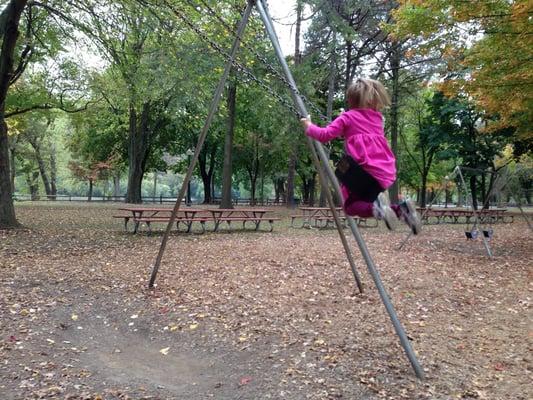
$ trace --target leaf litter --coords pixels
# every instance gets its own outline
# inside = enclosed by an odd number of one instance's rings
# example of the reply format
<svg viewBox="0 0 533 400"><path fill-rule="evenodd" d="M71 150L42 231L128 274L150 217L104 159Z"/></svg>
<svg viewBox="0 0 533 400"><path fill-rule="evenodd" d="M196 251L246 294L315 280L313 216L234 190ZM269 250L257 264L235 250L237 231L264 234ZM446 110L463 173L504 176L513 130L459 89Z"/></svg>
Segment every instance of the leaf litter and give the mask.
<svg viewBox="0 0 533 400"><path fill-rule="evenodd" d="M428 379L416 380L354 243L352 248L366 291L359 295L336 231L292 229L281 223L273 233L246 231L171 236L154 291L145 288L162 236L123 234L111 206L19 207L19 218L31 229L0 232L1 304L0 391L13 398L67 398L71 399L126 398L239 398L334 399L338 398L399 399L531 399L530 325L532 252L526 224L519 222L497 225L491 246L495 256L489 260L480 241L467 242L459 225L426 226L423 236L411 238L402 251L396 250L406 231L389 233L382 228L361 231ZM187 384L173 387L171 375L165 380L164 371L181 364L195 363ZM156 380L151 372L162 374Z"/></svg>

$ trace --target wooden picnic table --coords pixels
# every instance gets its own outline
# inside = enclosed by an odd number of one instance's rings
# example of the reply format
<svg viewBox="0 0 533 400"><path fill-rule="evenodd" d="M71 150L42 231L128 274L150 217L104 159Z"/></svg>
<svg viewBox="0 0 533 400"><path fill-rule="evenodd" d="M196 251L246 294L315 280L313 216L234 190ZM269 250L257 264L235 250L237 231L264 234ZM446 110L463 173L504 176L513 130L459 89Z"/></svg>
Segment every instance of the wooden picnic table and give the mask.
<svg viewBox="0 0 533 400"><path fill-rule="evenodd" d="M230 228L231 226L231 222L243 222L243 229L245 226L246 222L252 222L255 226L255 230L259 230L261 222L266 221L270 222L270 231L273 231L273 222L280 219L266 214L272 212L271 210L258 208L239 208L227 209L215 208L206 210L211 212L214 223L214 232L218 231L221 223L226 222Z"/></svg>
<svg viewBox="0 0 533 400"><path fill-rule="evenodd" d="M302 219L302 223L301 228L306 227L327 228L330 224L334 225L334 219L332 211L329 207L315 207L303 206L298 208L302 214L291 215L291 227L295 227L294 223L296 219ZM353 216L359 226L370 227L376 227L379 221L375 220L375 224L371 225L368 224L368 219L355 216ZM335 207L340 220L344 225L347 218L342 207Z"/></svg>
<svg viewBox="0 0 533 400"><path fill-rule="evenodd" d="M333 215L331 209L328 207L315 207L303 206L298 208L302 213L298 215L291 215L291 226L294 227L294 223L295 219L302 219L302 227L308 226L309 227L313 226L318 227L324 221L326 226L330 221L334 221ZM337 212L342 221L344 220L343 209L340 207L336 207Z"/></svg>
<svg viewBox="0 0 533 400"><path fill-rule="evenodd" d="M458 224L463 223L468 224L473 222L474 217L474 213L472 210L448 208L417 208L418 211L422 219L425 223L431 223L431 218L434 218L434 223L438 224L443 223L447 223ZM480 223L488 223L505 222L506 213L506 209L482 209L477 211L478 217ZM511 217L509 222L513 222Z"/></svg>
<svg viewBox="0 0 533 400"><path fill-rule="evenodd" d="M176 226L179 231L179 223L185 224L187 228L186 232L191 233L193 222L200 222L202 226L202 232L205 232L205 223L211 221L214 223L214 231L218 231L221 223L226 222L230 228L232 222L238 221L243 223L243 229L248 221L254 224L255 230L259 230L261 222L266 221L270 222L270 231L273 231L273 222L281 219L267 215L272 210L256 208L246 208L224 209L215 208L211 209L198 209L187 207L183 207L178 210L176 216ZM124 227L127 232L128 221L133 220L134 226L133 233L137 233L139 229L140 224L144 223L151 232L151 223L169 223L173 208L163 207L129 206L119 208L120 211L126 212L126 214L113 216L116 218L120 218L124 219Z"/></svg>
<svg viewBox="0 0 533 400"><path fill-rule="evenodd" d="M126 215L118 215L113 217L118 218L123 218L125 230L127 230L127 226L130 219L132 219L134 226L133 233L137 233L140 224L145 223L150 231L152 222L169 223L174 208L162 207L129 206L119 208L120 211L126 212ZM193 222L201 222L203 231L205 231L205 222L209 219L204 216L200 217L196 215L205 211L206 210L187 207L183 207L177 211L175 220L177 229L179 229L179 224L184 223L187 228L187 232L191 232Z"/></svg>

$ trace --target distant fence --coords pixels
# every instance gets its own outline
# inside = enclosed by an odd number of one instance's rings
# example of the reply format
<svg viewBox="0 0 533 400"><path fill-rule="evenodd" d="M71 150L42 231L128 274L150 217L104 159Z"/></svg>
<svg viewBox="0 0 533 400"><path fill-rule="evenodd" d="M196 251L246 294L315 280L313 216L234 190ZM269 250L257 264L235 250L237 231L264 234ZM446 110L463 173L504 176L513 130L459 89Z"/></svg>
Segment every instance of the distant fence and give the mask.
<svg viewBox="0 0 533 400"><path fill-rule="evenodd" d="M57 201L80 202L125 202L125 196L94 196L89 200L88 196L66 195L62 194L52 195L43 195L33 198L29 195L23 195L17 194L13 196L15 201ZM274 206L278 205L281 206L287 204L283 199L256 199L253 201L249 198L235 198L231 201L236 205L259 205L263 206L270 205ZM155 204L176 203L177 197L158 196L142 196L142 202ZM211 204L220 204L221 198L216 196L211 202ZM295 198L295 203L296 205L300 204L300 200ZM187 203L185 198L182 201L183 204ZM194 205L200 202L193 201Z"/></svg>

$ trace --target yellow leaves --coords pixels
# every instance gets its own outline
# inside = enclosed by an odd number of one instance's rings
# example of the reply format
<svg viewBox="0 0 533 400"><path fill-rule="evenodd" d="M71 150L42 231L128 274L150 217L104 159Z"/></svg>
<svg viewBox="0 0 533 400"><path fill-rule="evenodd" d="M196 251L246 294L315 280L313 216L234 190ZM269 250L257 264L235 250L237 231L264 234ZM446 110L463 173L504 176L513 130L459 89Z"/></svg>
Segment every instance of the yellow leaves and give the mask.
<svg viewBox="0 0 533 400"><path fill-rule="evenodd" d="M530 1L517 1L512 5L511 10L513 18L523 18L528 19L529 15L533 10L533 3Z"/></svg>
<svg viewBox="0 0 533 400"><path fill-rule="evenodd" d="M159 350L159 354L160 353L166 356L168 353L170 349L170 347L165 347L167 348L161 348L163 349Z"/></svg>
<svg viewBox="0 0 533 400"><path fill-rule="evenodd" d="M199 324L197 323L192 323L194 324L190 324L189 327L190 330L196 330L198 328Z"/></svg>

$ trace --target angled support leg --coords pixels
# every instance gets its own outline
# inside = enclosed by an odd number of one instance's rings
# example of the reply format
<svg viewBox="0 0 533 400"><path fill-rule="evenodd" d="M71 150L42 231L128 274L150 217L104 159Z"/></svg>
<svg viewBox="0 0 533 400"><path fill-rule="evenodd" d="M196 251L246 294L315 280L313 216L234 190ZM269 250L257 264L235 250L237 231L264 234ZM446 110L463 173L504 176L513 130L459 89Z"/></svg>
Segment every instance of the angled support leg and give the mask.
<svg viewBox="0 0 533 400"><path fill-rule="evenodd" d="M460 167L458 165L454 170L458 175L460 179L465 191L467 196L467 200L468 200L472 209L474 220L474 228L477 228L480 222L478 212L474 209L472 194L468 190ZM493 255L490 247L484 235L482 233L481 237L485 248L489 258L492 258ZM467 218L467 223L470 223L468 216Z"/></svg>
<svg viewBox="0 0 533 400"><path fill-rule="evenodd" d="M367 265L368 270L372 277L402 345L411 364L418 378L423 379L424 375L423 371L411 346L404 329L398 318L394 308L382 283L379 273L376 268L366 246L365 242L360 234L353 218L349 217L347 219L352 232ZM289 68L283 55L270 16L263 0L257 0L257 7L275 50L279 61L283 69L285 75L291 87L291 94L296 105L302 116L307 116L308 112L298 91L296 85ZM324 149L321 144L307 137L307 141L309 145L315 166L319 172L322 182L327 185L327 181L324 175L324 170L334 188L339 196L341 195L340 187L334 174L329 165L329 161ZM334 205L331 193L327 198L346 252L349 259L351 259L351 253L347 244L339 217ZM353 264L351 264L356 280L358 275ZM317 154L322 162L323 168L322 168L318 159Z"/></svg>
<svg viewBox="0 0 533 400"><path fill-rule="evenodd" d="M253 2L249 0L238 27L236 36L233 43L230 53L230 57L227 61L224 71L216 89L209 109L207 118L198 139L194 154L190 163L177 198L170 220L165 231L157 257L154 265L148 287L153 288L168 239L171 228L175 220L177 212L179 209L181 201L184 197L190 180L197 162L210 126L221 99L222 93L238 51L243 34L253 7Z"/></svg>

